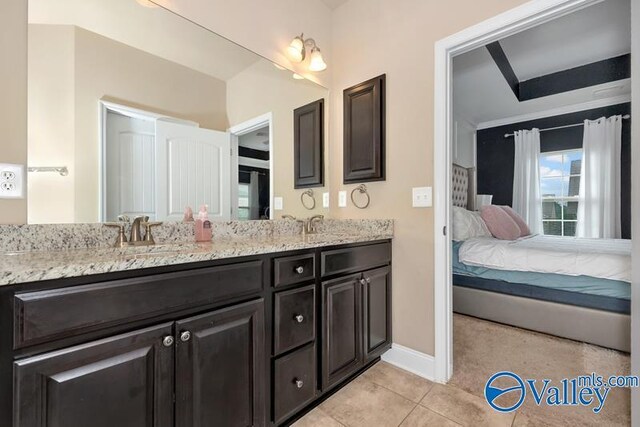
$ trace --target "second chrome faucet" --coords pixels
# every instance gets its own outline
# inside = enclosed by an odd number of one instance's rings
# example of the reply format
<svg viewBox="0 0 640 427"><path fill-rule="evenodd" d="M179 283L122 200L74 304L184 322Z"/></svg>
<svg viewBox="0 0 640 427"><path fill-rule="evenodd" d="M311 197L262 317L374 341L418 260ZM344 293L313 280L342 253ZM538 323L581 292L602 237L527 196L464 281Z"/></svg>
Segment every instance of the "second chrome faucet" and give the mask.
<svg viewBox="0 0 640 427"><path fill-rule="evenodd" d="M316 222L324 219L324 215L315 215L311 217L304 219L298 219L291 215L286 214L281 217L284 219L288 219L296 221L302 223L302 234L317 234Z"/></svg>

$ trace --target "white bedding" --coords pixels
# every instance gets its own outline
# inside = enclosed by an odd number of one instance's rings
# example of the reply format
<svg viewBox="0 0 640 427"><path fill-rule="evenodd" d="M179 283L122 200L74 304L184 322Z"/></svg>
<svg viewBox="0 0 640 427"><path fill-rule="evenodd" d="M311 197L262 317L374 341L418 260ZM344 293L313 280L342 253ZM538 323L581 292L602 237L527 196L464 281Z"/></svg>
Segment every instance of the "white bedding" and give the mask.
<svg viewBox="0 0 640 427"><path fill-rule="evenodd" d="M573 238L535 235L512 241L507 241L490 238L475 238L465 241L459 252L459 259L464 264L502 270L550 273L578 276L583 275L606 279L631 282L631 240Z"/></svg>

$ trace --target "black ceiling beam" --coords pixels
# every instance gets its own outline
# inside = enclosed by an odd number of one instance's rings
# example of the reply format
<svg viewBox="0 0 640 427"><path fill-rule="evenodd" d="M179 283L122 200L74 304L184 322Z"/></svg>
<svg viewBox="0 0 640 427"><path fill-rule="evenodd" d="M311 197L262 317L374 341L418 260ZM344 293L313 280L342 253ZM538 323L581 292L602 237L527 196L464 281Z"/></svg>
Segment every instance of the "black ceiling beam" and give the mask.
<svg viewBox="0 0 640 427"><path fill-rule="evenodd" d="M486 47L494 61L503 75L508 84L511 88L516 98L520 99L520 92L519 88L520 84L519 80L514 71L499 41L496 41L486 45Z"/></svg>
<svg viewBox="0 0 640 427"><path fill-rule="evenodd" d="M619 80L631 77L630 54L625 54L620 56L565 70L534 78L519 83L519 100L524 101L584 88Z"/></svg>

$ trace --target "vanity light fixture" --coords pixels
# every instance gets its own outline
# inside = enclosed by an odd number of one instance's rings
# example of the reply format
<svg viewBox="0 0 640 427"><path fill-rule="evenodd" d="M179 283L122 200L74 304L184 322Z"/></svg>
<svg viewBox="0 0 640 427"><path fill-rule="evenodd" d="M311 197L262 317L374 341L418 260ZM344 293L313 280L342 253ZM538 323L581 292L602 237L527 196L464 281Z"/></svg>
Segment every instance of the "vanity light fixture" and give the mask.
<svg viewBox="0 0 640 427"><path fill-rule="evenodd" d="M310 59L309 70L316 72L326 70L327 65L322 56L321 52L314 39L311 38L305 39L303 34L296 36L291 42L287 50L289 58L294 62L299 63L305 61L307 50L310 50Z"/></svg>

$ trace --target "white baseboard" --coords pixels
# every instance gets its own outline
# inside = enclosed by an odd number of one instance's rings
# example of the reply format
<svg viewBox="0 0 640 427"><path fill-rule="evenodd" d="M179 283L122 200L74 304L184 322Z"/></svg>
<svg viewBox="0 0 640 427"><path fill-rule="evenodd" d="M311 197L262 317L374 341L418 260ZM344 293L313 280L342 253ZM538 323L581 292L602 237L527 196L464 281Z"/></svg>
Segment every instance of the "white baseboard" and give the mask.
<svg viewBox="0 0 640 427"><path fill-rule="evenodd" d="M433 356L425 354L401 345L393 343L391 349L384 353L381 357L382 360L395 366L429 380L434 382L435 376L435 360Z"/></svg>

